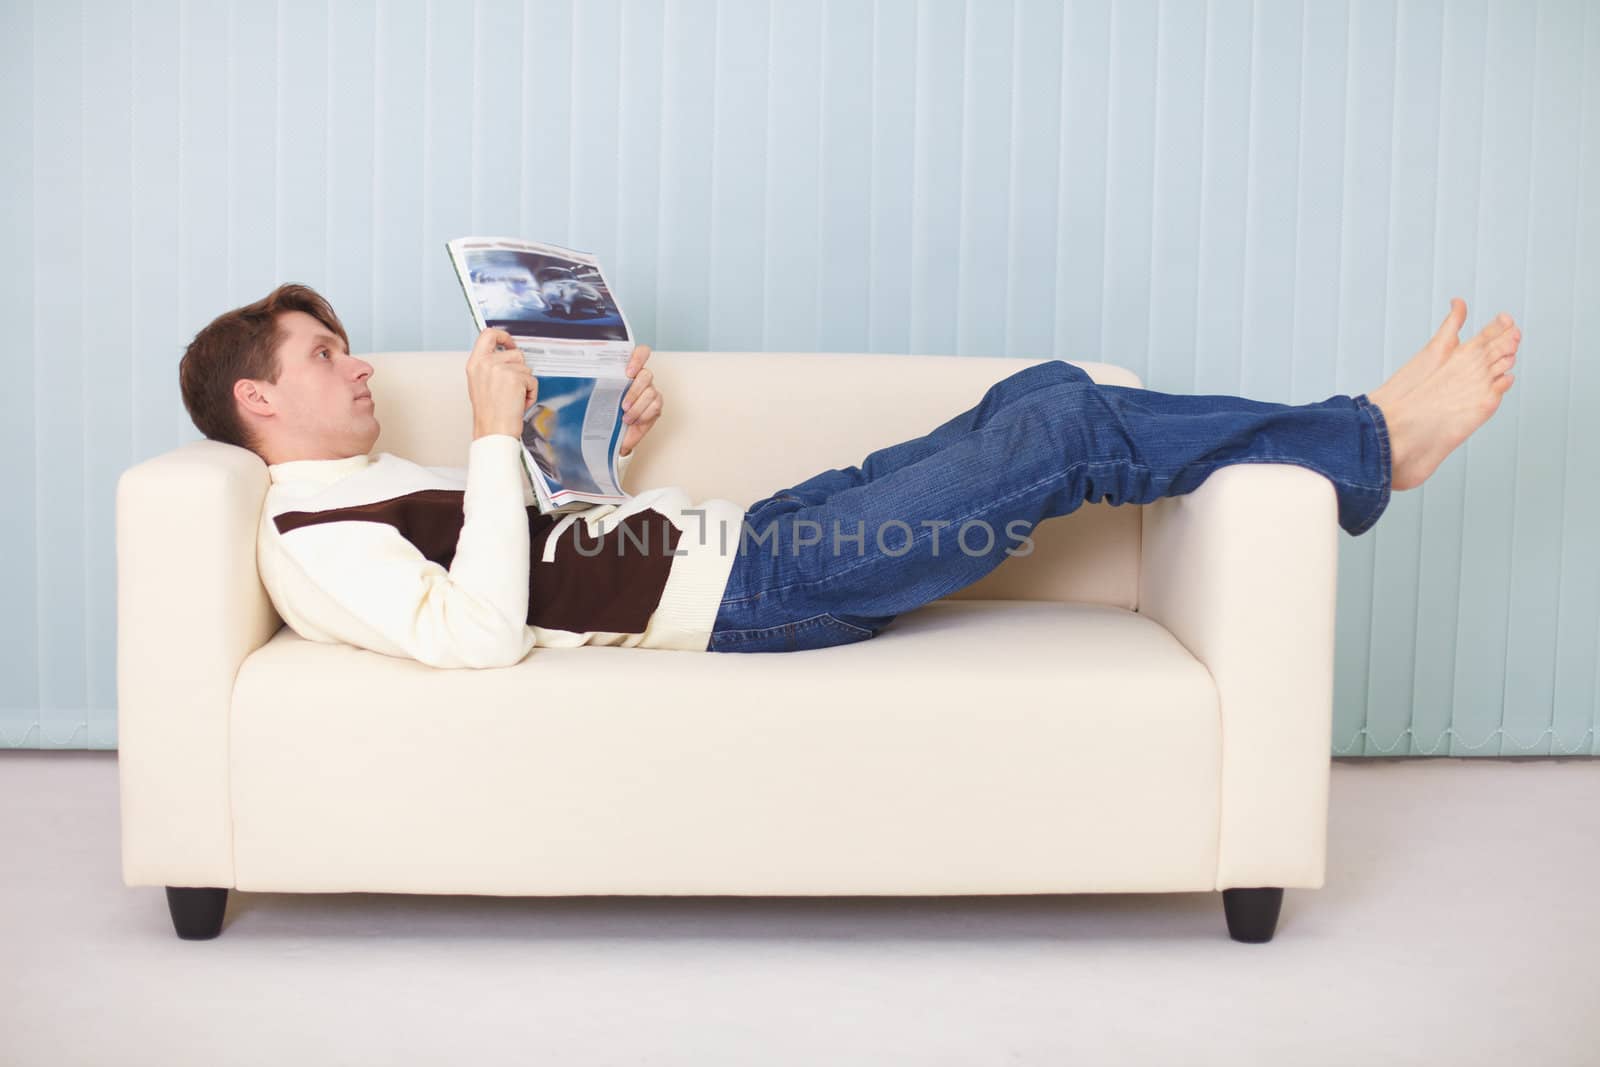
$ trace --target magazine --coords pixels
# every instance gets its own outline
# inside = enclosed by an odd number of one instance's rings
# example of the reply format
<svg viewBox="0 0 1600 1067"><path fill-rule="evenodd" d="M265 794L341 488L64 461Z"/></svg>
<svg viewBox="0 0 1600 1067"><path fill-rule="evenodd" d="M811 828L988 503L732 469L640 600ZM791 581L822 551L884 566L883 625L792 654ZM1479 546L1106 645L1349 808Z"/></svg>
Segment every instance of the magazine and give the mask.
<svg viewBox="0 0 1600 1067"><path fill-rule="evenodd" d="M523 416L523 459L542 514L594 504L620 504L631 497L620 488L616 463L624 428L621 403L632 381L625 374L634 345L628 323L594 255L561 247L504 237L462 237L445 243L478 330L501 328L513 336L538 384L537 399Z"/></svg>

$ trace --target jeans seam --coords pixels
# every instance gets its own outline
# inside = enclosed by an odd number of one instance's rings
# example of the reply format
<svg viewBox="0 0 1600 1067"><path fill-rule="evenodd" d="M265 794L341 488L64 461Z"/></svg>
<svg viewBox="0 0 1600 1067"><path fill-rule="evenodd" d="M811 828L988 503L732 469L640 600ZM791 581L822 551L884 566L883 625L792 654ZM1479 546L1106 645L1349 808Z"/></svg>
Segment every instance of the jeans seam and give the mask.
<svg viewBox="0 0 1600 1067"><path fill-rule="evenodd" d="M1391 444L1385 419L1382 415L1381 410L1363 395L1362 406L1373 426L1379 443L1383 469L1390 472L1388 484L1392 485L1392 461ZM1374 486L1373 488L1383 488L1383 486Z"/></svg>
<svg viewBox="0 0 1600 1067"><path fill-rule="evenodd" d="M1387 478L1383 485L1368 488L1381 494L1372 509L1350 535L1357 536L1369 529L1386 508L1392 493L1393 471L1391 444L1385 417L1379 407L1365 394L1359 394L1354 398L1359 410L1364 412L1373 428L1378 441L1381 467L1380 472Z"/></svg>

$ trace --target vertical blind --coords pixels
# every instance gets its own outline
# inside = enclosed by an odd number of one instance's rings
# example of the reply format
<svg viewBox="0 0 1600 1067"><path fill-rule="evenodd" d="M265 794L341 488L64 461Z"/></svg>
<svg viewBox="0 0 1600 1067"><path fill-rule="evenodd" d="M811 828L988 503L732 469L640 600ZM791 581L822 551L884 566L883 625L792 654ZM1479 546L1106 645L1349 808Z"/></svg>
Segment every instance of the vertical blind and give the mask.
<svg viewBox="0 0 1600 1067"><path fill-rule="evenodd" d="M1456 295L1469 302L1469 335L1503 309L1525 330L1516 379L1499 412L1420 489L1396 494L1381 524L1359 539L1341 535L1333 755L1594 755L1600 632L1600 436L1593 432L1600 368L1585 310L1600 307L1600 10L1583 0L1110 2L1106 0L485 0L181 2L177 0L27 0L0 6L0 205L9 241L0 269L6 379L0 394L0 462L8 497L0 522L0 746L48 748L115 747L114 483L122 469L198 436L179 403L175 366L188 339L215 315L297 280L329 296L361 351L469 348L472 333L442 245L465 233L522 235L598 253L643 340L657 348L945 353L1106 361L1133 369L1148 388L1300 403L1373 389L1428 340Z"/></svg>

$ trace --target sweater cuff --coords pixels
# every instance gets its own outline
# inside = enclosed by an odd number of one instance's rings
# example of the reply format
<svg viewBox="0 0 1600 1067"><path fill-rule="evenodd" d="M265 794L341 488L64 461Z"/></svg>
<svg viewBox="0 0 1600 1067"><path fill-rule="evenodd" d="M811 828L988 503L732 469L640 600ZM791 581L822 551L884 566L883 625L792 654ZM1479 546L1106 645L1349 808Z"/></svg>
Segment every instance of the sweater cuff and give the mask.
<svg viewBox="0 0 1600 1067"><path fill-rule="evenodd" d="M517 502L520 508L525 474L521 460L522 442L509 434L489 434L474 439L469 447L464 505L464 509L470 509L479 498L508 498Z"/></svg>

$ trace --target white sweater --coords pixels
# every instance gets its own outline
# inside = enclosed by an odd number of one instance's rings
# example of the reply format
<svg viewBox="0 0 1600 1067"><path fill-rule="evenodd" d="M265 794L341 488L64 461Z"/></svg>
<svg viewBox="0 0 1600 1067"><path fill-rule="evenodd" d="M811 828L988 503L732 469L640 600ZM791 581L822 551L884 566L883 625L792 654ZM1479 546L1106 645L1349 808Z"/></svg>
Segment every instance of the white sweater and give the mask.
<svg viewBox="0 0 1600 1067"><path fill-rule="evenodd" d="M390 453L274 463L258 537L258 563L265 588L284 621L304 639L352 645L441 667L496 667L518 663L534 646L565 647L592 644L705 651L737 550L744 508L720 498L694 505L682 489L667 487L640 492L621 505L582 505L546 516L537 512L516 437L499 433L473 440L466 469L423 467ZM576 544L580 519L587 545Z"/></svg>

